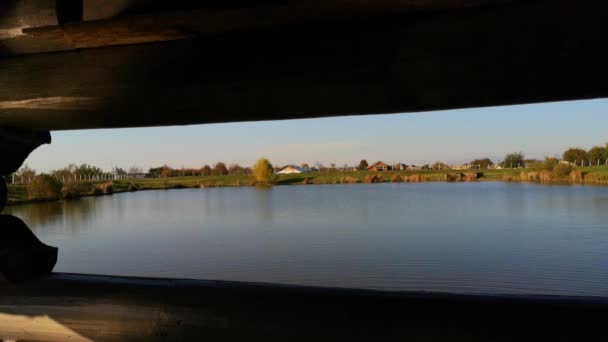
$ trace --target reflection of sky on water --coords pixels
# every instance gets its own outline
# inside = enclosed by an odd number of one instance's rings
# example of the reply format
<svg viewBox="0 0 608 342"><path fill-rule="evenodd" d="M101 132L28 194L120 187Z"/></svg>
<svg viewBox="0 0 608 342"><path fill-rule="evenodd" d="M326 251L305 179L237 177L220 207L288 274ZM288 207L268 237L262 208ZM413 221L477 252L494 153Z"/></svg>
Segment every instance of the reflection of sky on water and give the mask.
<svg viewBox="0 0 608 342"><path fill-rule="evenodd" d="M608 187L570 186L547 186L513 183L428 183L424 184L384 184L280 186L265 189L252 187L146 191L52 203L43 203L9 207L9 211L25 220L42 241L61 248L57 271L108 274L273 282L299 284L411 290L608 295Z"/></svg>

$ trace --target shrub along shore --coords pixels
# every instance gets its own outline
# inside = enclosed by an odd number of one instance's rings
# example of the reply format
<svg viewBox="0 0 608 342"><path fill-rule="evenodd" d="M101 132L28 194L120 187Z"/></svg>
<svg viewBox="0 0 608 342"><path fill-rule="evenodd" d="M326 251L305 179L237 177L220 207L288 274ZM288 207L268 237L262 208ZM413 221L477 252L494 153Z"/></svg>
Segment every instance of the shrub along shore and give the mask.
<svg viewBox="0 0 608 342"><path fill-rule="evenodd" d="M386 182L448 182L471 181L495 181L530 182L548 184L583 184L608 185L608 166L576 168L558 166L548 167L524 169L488 169L455 171L457 170L442 170L369 172L362 171L326 172L275 175L272 184L277 185L381 183ZM9 204L15 204L42 201L49 201L92 196L96 196L133 191L168 189L222 187L243 186L253 186L257 183L251 175L227 175L223 176L199 176L137 179L129 180L90 182L75 182L63 184L49 179L45 180L41 179L28 185L9 185Z"/></svg>

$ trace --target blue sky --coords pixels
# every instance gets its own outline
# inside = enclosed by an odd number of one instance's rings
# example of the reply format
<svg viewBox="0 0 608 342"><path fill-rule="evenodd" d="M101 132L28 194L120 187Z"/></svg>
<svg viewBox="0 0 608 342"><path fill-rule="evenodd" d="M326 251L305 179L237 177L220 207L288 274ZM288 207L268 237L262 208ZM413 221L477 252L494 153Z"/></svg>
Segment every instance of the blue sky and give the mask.
<svg viewBox="0 0 608 342"><path fill-rule="evenodd" d="M62 167L70 163L90 163L108 170L115 166L126 168L133 166L144 168L165 164L175 167L199 167L220 161L250 166L259 157L266 156L275 164L282 165L291 163L356 164L361 159L414 164L430 163L438 160L450 163L466 162L479 157L489 157L498 162L508 152L521 151L531 158L553 156L572 146L587 148L608 142L608 99L469 109L432 112L314 119L128 129L52 132L53 143L39 148L25 162L37 170L46 171Z"/></svg>

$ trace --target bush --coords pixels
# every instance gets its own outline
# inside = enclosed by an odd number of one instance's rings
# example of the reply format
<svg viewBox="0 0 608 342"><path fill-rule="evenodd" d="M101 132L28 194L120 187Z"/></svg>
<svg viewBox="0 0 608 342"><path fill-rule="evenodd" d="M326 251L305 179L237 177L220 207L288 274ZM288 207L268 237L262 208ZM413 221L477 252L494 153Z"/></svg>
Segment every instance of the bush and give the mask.
<svg viewBox="0 0 608 342"><path fill-rule="evenodd" d="M424 182L426 181L426 177L422 174L412 174L414 175L407 176L405 179L406 182Z"/></svg>
<svg viewBox="0 0 608 342"><path fill-rule="evenodd" d="M28 197L31 199L50 200L54 200L62 198L62 190L63 186L62 182L55 178L48 175L40 175L33 178L32 180L27 186Z"/></svg>
<svg viewBox="0 0 608 342"><path fill-rule="evenodd" d="M568 177L573 170L574 169L571 165L563 164L558 164L553 168L553 172L554 176L559 177Z"/></svg>
<svg viewBox="0 0 608 342"><path fill-rule="evenodd" d="M113 182L108 182L106 183L98 184L94 186L90 194L92 195L96 195L109 194L113 193Z"/></svg>
<svg viewBox="0 0 608 342"><path fill-rule="evenodd" d="M558 160L554 158L546 158L542 163L540 166L540 169L549 171L553 171L558 165L560 165Z"/></svg>
<svg viewBox="0 0 608 342"><path fill-rule="evenodd" d="M448 182L455 182L460 180L460 174L454 174L446 173L445 176L445 181Z"/></svg>
<svg viewBox="0 0 608 342"><path fill-rule="evenodd" d="M467 173L465 176L465 180L468 181L474 181L479 179L483 177L485 175L481 172L470 172L472 173Z"/></svg>
<svg viewBox="0 0 608 342"><path fill-rule="evenodd" d="M253 174L257 182L263 184L271 184L273 180L274 176L274 172L272 164L266 158L260 158L256 163L253 168Z"/></svg>
<svg viewBox="0 0 608 342"><path fill-rule="evenodd" d="M543 170L539 174L539 178L541 183L551 183L553 180L554 182L554 177L553 172L551 172Z"/></svg>
<svg viewBox="0 0 608 342"><path fill-rule="evenodd" d="M571 182L578 183L582 183L584 179L584 175L582 171L580 170L574 170L569 173L570 180Z"/></svg>
<svg viewBox="0 0 608 342"><path fill-rule="evenodd" d="M74 198L79 197L81 193L79 184L72 182L74 183L69 183L64 185L61 190L62 196L65 199Z"/></svg>
<svg viewBox="0 0 608 342"><path fill-rule="evenodd" d="M399 174L396 174L391 177L391 182L404 182L404 180L403 176Z"/></svg>
<svg viewBox="0 0 608 342"><path fill-rule="evenodd" d="M540 176L539 172L528 172L522 171L520 174L520 180L524 181L533 182L540 182Z"/></svg>
<svg viewBox="0 0 608 342"><path fill-rule="evenodd" d="M381 175L375 175L369 174L365 176L365 183L382 183L383 181L383 179Z"/></svg>
<svg viewBox="0 0 608 342"><path fill-rule="evenodd" d="M141 188L139 184L131 182L128 185L128 191L136 191L140 189Z"/></svg>
<svg viewBox="0 0 608 342"><path fill-rule="evenodd" d="M340 178L339 181L340 184L354 184L359 183L359 180L357 178L349 176L345 176Z"/></svg>

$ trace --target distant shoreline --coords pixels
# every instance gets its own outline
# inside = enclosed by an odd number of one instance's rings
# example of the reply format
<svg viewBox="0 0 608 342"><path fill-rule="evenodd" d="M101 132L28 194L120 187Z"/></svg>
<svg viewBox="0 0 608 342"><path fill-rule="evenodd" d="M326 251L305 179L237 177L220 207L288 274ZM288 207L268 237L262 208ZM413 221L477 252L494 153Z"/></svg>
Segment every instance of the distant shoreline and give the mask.
<svg viewBox="0 0 608 342"><path fill-rule="evenodd" d="M395 183L408 182L414 183L427 182L457 182L494 181L523 182L545 184L575 184L608 185L608 166L578 168L567 175L555 175L543 170L531 169L492 169L470 170L418 170L377 172L355 171L343 171L315 173L287 174L277 175L273 184L278 186L283 185L330 184L384 183L389 182ZM159 178L148 178L127 180L69 183L64 185L63 194L54 198L33 198L29 196L26 185L9 185L9 205L54 201L65 199L107 195L111 194L147 190L249 186L256 185L251 175L227 175L225 176L198 176Z"/></svg>

